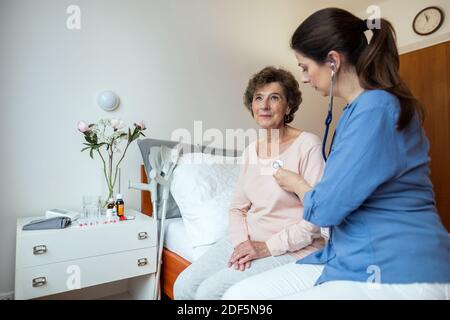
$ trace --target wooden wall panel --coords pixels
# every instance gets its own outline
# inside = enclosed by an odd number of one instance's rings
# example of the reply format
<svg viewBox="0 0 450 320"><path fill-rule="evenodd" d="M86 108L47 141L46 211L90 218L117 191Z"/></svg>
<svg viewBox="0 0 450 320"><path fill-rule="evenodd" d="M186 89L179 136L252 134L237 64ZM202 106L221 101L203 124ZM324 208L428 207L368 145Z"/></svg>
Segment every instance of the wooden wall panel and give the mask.
<svg viewBox="0 0 450 320"><path fill-rule="evenodd" d="M403 78L413 93L425 106L427 113L424 125L425 130L430 141L431 173L431 179L433 183L436 199L437 209L448 231L450 228L450 99L450 42L440 44L401 55L400 58L400 72Z"/></svg>

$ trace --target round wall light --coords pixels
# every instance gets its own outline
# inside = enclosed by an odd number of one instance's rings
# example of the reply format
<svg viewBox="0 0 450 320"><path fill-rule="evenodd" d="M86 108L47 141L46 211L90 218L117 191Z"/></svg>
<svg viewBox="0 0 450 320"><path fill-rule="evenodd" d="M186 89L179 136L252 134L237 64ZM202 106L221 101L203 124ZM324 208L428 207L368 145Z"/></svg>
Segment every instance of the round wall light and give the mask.
<svg viewBox="0 0 450 320"><path fill-rule="evenodd" d="M108 111L112 111L118 107L120 103L120 99L119 98L114 92L110 91L103 91L98 94L97 101L98 104L103 110Z"/></svg>

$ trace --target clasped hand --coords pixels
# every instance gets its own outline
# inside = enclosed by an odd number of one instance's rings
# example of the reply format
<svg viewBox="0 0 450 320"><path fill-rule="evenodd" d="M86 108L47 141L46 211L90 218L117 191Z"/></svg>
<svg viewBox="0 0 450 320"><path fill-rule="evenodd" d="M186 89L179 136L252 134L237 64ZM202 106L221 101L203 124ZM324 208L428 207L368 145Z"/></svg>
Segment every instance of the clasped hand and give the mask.
<svg viewBox="0 0 450 320"><path fill-rule="evenodd" d="M257 259L269 256L270 253L265 242L260 242L256 241L246 240L235 247L235 248L228 262L228 267L232 267L238 270L243 271L251 267L251 261Z"/></svg>
<svg viewBox="0 0 450 320"><path fill-rule="evenodd" d="M235 247L235 248L228 262L228 267L233 267L237 270L243 271L246 269L250 268L252 260L266 257L271 255L265 242L246 240ZM299 174L292 171L286 170L281 168L277 170L274 176L275 179L280 186L282 188L288 192L295 192L302 200L304 192L310 189L310 187Z"/></svg>

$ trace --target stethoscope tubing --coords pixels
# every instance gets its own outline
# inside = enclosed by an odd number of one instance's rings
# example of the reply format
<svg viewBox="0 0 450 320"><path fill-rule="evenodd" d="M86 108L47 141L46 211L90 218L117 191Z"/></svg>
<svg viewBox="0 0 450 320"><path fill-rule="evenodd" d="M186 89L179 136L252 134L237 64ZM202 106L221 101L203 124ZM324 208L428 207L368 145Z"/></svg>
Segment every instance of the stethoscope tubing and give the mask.
<svg viewBox="0 0 450 320"><path fill-rule="evenodd" d="M327 116L325 120L325 129L323 141L322 146L322 154L324 161L327 161L326 148L326 144L329 131L329 127L332 121L332 116L333 102L333 90L334 86L335 74L334 70L332 70L329 91L329 99L328 112ZM334 141L334 137L333 135L333 139Z"/></svg>

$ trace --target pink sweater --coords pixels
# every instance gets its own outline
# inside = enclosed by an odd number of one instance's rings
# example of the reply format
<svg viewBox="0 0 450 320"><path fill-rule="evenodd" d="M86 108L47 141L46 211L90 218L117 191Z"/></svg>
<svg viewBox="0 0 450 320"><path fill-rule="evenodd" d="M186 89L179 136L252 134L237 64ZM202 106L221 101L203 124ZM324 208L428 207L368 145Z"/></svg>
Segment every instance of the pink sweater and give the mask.
<svg viewBox="0 0 450 320"><path fill-rule="evenodd" d="M297 195L283 190L272 175L275 171L272 167L273 160L282 160L284 169L299 172L312 187L320 180L325 165L321 153L321 140L315 135L303 131L279 156L268 159L259 158L256 151L256 141L249 145L243 153L243 165L230 209L230 234L233 247L249 239L253 241L264 241L273 256L288 253L299 258L303 257L322 247L324 243L320 233L320 229L303 219L303 205Z"/></svg>

